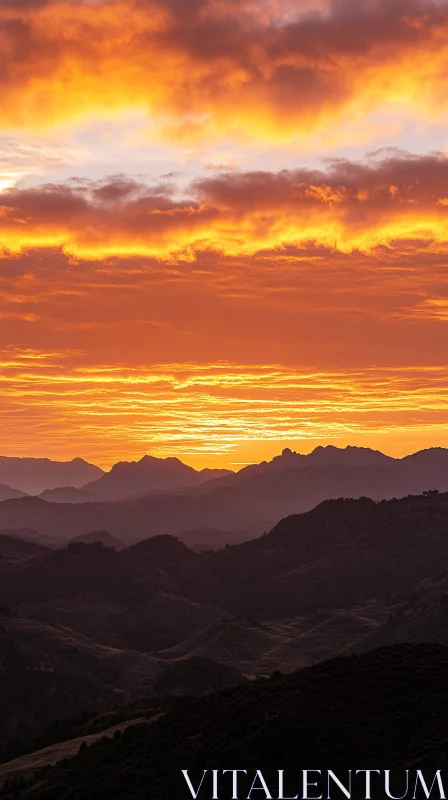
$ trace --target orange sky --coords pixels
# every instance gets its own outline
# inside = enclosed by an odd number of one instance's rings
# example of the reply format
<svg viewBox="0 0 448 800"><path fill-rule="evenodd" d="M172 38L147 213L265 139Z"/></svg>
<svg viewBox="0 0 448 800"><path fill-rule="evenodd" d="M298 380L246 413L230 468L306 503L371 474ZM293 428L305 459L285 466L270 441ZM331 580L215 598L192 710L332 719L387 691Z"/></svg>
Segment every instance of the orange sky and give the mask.
<svg viewBox="0 0 448 800"><path fill-rule="evenodd" d="M448 140L448 2L420 0L302 0L188 0L0 0L0 46L5 66L0 77L0 415L3 455L82 456L107 467L119 459L175 455L195 466L232 466L273 456L287 445L306 453L318 444L363 444L397 455L432 445L448 446L448 160L445 151Z"/></svg>

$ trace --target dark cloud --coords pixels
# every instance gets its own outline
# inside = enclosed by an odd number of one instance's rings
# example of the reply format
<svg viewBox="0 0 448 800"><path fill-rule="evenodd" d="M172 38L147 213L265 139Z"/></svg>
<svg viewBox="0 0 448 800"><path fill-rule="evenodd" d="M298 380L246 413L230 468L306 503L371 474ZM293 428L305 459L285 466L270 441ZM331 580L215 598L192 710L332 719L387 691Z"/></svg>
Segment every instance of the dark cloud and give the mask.
<svg viewBox="0 0 448 800"><path fill-rule="evenodd" d="M327 170L296 170L216 173L193 182L181 200L175 186L163 183L151 187L119 175L100 182L84 181L26 189L10 189L1 194L0 229L6 246L50 243L82 251L84 247L101 250L116 247L117 251L154 252L180 249L197 244L230 253L254 251L311 241L327 246L334 240L334 247L345 250L383 245L395 247L397 241L413 241L412 247L422 250L430 240L446 244L448 240L448 158L441 153L423 157L394 153L362 164L339 159L329 162Z"/></svg>
<svg viewBox="0 0 448 800"><path fill-rule="evenodd" d="M394 97L405 81L409 102L436 104L444 97L447 62L445 42L448 29L448 3L425 0L333 0L326 11L295 18L296 2L284 3L285 12L281 20L269 12L270 4L216 0L110 0L99 2L25 0L0 1L0 25L4 42L4 67L0 76L1 102L5 119L27 125L37 124L93 110L145 104L150 111L164 115L176 125L190 115L205 115L218 129L255 120L253 135L273 127L298 131L321 124L350 103L353 114L358 100L363 109Z"/></svg>

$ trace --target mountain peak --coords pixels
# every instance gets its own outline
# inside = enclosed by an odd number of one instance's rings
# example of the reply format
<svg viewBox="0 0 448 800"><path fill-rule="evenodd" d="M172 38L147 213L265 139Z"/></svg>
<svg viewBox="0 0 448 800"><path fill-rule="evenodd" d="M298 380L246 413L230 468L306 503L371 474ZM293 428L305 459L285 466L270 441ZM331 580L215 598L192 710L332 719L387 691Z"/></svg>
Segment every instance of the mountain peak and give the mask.
<svg viewBox="0 0 448 800"><path fill-rule="evenodd" d="M130 463L149 464L156 464L167 463L180 465L185 468L192 469L186 465L177 457L172 456L166 457L158 457L146 454L137 462L132 462Z"/></svg>
<svg viewBox="0 0 448 800"><path fill-rule="evenodd" d="M97 480L82 487L86 491L93 492L99 499L112 500L137 498L147 494L187 488L200 485L212 477L216 478L228 473L225 471L215 471L205 470L201 472L185 464L177 457L160 458L146 454L138 461L122 461L114 465L110 471Z"/></svg>

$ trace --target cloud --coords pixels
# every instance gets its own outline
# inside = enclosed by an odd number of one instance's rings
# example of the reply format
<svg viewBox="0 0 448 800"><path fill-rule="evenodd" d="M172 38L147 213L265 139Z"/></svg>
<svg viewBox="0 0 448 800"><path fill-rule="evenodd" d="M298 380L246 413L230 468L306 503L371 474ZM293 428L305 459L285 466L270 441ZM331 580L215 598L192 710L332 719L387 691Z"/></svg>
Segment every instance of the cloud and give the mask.
<svg viewBox="0 0 448 800"><path fill-rule="evenodd" d="M294 170L218 173L195 180L181 197L176 185L165 183L146 185L119 175L103 181L73 180L65 184L50 184L34 188L5 190L0 196L0 230L3 246L7 251L18 252L29 247L62 247L66 252L83 257L106 258L110 256L143 255L165 259L171 257L195 260L197 251L213 250L229 256L247 255L289 247L307 247L312 243L344 253L356 251L368 253L384 245L401 253L412 240L414 252L432 247L437 252L446 252L448 238L448 157L442 154L414 156L399 152L387 153L383 159L380 153L363 164L340 159L330 161L326 170L298 169Z"/></svg>
<svg viewBox="0 0 448 800"><path fill-rule="evenodd" d="M192 363L141 364L131 367L125 364L83 364L81 353L10 349L0 353L0 383L5 431L2 447L4 453L49 455L69 458L79 453L79 441L83 441L83 455L110 465L126 452L129 457L139 457L148 450L159 456L179 455L194 463L223 461L230 464L238 454L249 454L256 444L278 451L282 442L297 442L302 449L309 450L316 441L330 441L341 446L359 440L371 445L382 439L399 446L423 436L440 443L448 438L446 393L448 378L446 366L430 367L415 365L401 369L313 370L276 364ZM15 433L20 420L21 438Z"/></svg>
<svg viewBox="0 0 448 800"><path fill-rule="evenodd" d="M291 139L343 125L369 112L399 101L412 115L437 116L447 111L446 93L448 4L437 0L334 0L328 3L254 2L243 0L77 0L26 0L0 3L0 32L4 62L0 84L3 127L39 128L70 123L92 113L108 114L126 109L146 108L152 121L174 138L233 135L252 140Z"/></svg>

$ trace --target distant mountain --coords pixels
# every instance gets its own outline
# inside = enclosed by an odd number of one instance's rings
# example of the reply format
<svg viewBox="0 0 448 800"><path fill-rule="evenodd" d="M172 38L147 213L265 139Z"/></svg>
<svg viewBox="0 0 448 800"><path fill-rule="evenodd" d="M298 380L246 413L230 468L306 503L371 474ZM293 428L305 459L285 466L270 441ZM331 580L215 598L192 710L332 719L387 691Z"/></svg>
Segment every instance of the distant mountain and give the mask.
<svg viewBox="0 0 448 800"><path fill-rule="evenodd" d="M94 531L87 534L82 534L71 541L74 543L82 543L86 544L99 543L107 547L109 547L117 551L124 549L125 545L106 531Z"/></svg>
<svg viewBox="0 0 448 800"><path fill-rule="evenodd" d="M53 489L47 489L39 495L40 498L48 502L57 503L79 503L94 502L98 501L98 497L92 492L71 486L61 487Z"/></svg>
<svg viewBox="0 0 448 800"><path fill-rule="evenodd" d="M0 502L5 500L14 499L27 496L27 494L21 490L15 489L3 484L0 484Z"/></svg>
<svg viewBox="0 0 448 800"><path fill-rule="evenodd" d="M156 492L133 500L118 502L110 485L108 490L115 499L93 503L63 504L44 502L41 498L27 497L0 503L0 528L33 528L48 541L56 539L63 543L83 534L102 529L128 545L164 533L180 537L190 530L213 529L230 532L226 543L218 533L216 543L218 547L233 541L238 532L245 531L248 538L253 538L272 528L283 517L312 509L325 499L370 497L375 500L397 498L430 490L448 491L448 451L443 449L428 450L403 459L392 459L374 452L348 448L340 452L342 456L358 460L370 457L384 463L353 465L340 463L303 465L298 467L264 468L254 474L238 473L194 487ZM137 471L147 468L140 463L125 466L124 473ZM279 460L285 466L292 458L288 454ZM328 452L331 459L339 457L334 448ZM101 480L112 481L113 470ZM181 464L181 471L191 469ZM213 549L213 543L208 539L208 545ZM319 458L326 454L318 451Z"/></svg>
<svg viewBox="0 0 448 800"><path fill-rule="evenodd" d="M273 458L271 462L264 462L263 466L272 469L284 469L301 466L316 465L330 466L336 464L344 464L350 466L357 466L380 465L390 463L394 459L376 450L349 445L344 448L339 448L332 445L316 447L310 454L302 455L287 448L283 450L281 455ZM248 466L247 470L252 469Z"/></svg>
<svg viewBox="0 0 448 800"><path fill-rule="evenodd" d="M0 456L0 481L14 488L30 494L39 494L47 489L52 489L62 486L72 486L78 488L90 481L100 478L105 473L100 468L85 461L81 458L76 458L69 462L52 461L46 458L21 458Z"/></svg>
<svg viewBox="0 0 448 800"><path fill-rule="evenodd" d="M163 459L145 455L139 462L120 462L114 465L110 472L106 473L98 480L88 483L82 487L84 492L92 493L97 499L114 501L137 497L148 493L197 486L214 478L219 478L232 473L228 470L216 470L206 469L198 471L184 464L178 458L169 458Z"/></svg>
<svg viewBox="0 0 448 800"><path fill-rule="evenodd" d="M280 455L275 457L269 462L264 461L259 464L248 465L236 473L220 480L218 485L223 486L238 485L241 481L268 473L285 471L291 469L298 469L313 466L329 466L342 465L354 467L367 466L380 466L389 465L397 460L376 450L353 446L348 446L344 448L340 448L330 445L325 447L321 446L316 447L310 454L304 455L293 451L289 448L285 448Z"/></svg>
<svg viewBox="0 0 448 800"><path fill-rule="evenodd" d="M47 549L51 547L51 544L45 540L45 537L40 535L35 529L24 527L22 528L4 528L0 529L0 535L11 539L18 540L20 545L20 540L28 544L35 544L43 547Z"/></svg>
<svg viewBox="0 0 448 800"><path fill-rule="evenodd" d="M201 528L179 532L176 537L190 548L196 552L200 552L208 550L220 549L228 544L237 544L243 541L253 538L249 531L241 531L221 530L214 528Z"/></svg>

